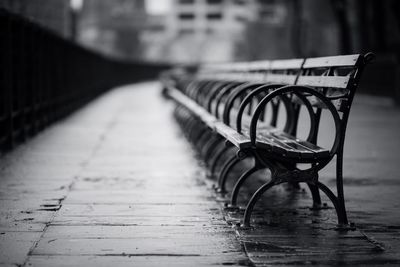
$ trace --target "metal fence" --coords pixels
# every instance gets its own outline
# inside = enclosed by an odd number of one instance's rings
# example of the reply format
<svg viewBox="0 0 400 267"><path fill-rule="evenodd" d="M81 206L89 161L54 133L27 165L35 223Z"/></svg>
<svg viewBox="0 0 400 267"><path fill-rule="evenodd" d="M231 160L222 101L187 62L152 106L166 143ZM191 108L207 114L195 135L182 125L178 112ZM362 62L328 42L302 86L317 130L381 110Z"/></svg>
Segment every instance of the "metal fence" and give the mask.
<svg viewBox="0 0 400 267"><path fill-rule="evenodd" d="M5 10L0 9L0 152L9 149L33 135L54 121L66 115L112 87L155 77L162 70L169 66L143 63L137 63L123 62L107 58L77 45L37 25L22 17L12 14Z"/></svg>

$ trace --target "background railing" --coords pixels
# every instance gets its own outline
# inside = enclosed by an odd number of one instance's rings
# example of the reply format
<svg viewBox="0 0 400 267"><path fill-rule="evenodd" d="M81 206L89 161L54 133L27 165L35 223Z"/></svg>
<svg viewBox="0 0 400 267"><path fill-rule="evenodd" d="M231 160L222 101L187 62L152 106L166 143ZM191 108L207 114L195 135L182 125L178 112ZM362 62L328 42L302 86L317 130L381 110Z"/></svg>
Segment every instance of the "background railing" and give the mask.
<svg viewBox="0 0 400 267"><path fill-rule="evenodd" d="M61 37L56 34L37 25L24 18L0 9L0 151L12 148L16 144L22 142L39 131L52 122L68 114L97 96L115 86L156 77L160 71L170 66L145 63L136 63L126 62L110 59L79 46L72 42Z"/></svg>

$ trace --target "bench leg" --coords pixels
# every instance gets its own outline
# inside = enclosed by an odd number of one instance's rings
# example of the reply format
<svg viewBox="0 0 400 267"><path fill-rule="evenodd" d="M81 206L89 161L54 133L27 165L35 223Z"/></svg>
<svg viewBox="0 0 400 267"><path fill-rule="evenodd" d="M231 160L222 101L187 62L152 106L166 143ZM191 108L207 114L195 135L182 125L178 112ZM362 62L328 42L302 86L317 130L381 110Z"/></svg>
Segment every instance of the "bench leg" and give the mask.
<svg viewBox="0 0 400 267"><path fill-rule="evenodd" d="M336 211L338 219L338 223L339 227L347 226L348 224L347 216L346 211L340 202L339 198L335 196L333 192L326 186L320 182L316 182L314 186L319 189L326 194L326 195L331 201ZM270 181L262 186L254 193L247 206L245 212L244 216L244 220L243 227L250 227L250 221L252 212L256 203L263 194L266 191L272 187L276 184L274 181Z"/></svg>
<svg viewBox="0 0 400 267"><path fill-rule="evenodd" d="M236 154L229 158L226 162L222 168L222 169L218 178L218 185L217 192L224 194L226 193L226 190L225 185L229 172L235 165L241 161L242 160L238 158Z"/></svg>
<svg viewBox="0 0 400 267"><path fill-rule="evenodd" d="M253 210L255 205L262 195L268 190L275 185L277 184L273 180L263 185L254 193L249 202L247 205L244 215L244 217L243 226L247 228L248 227L250 227L250 221Z"/></svg>
<svg viewBox="0 0 400 267"><path fill-rule="evenodd" d="M337 214L339 227L340 226L343 226L348 225L347 215L345 209L344 210L344 206L341 205L340 201L329 188L320 182L316 182L316 186L322 191L326 194L333 204Z"/></svg>
<svg viewBox="0 0 400 267"><path fill-rule="evenodd" d="M204 129L205 132L198 136L198 138L193 140L197 149L197 150L201 150L201 148L205 146L205 144L210 140L208 139L212 138L212 131L208 130L209 129Z"/></svg>
<svg viewBox="0 0 400 267"><path fill-rule="evenodd" d="M307 183L308 186L310 190L312 196L313 202L313 209L317 209L321 207L322 203L318 187L315 185L311 183Z"/></svg>
<svg viewBox="0 0 400 267"><path fill-rule="evenodd" d="M210 142L207 143L204 147L201 154L204 155L205 162L208 162L208 160L212 154L218 147L218 145L225 139L223 139L218 135L214 135Z"/></svg>
<svg viewBox="0 0 400 267"><path fill-rule="evenodd" d="M191 141L190 138L193 133L194 129L198 127L197 123L193 117L188 118L190 119L182 119L181 122L181 126L186 137Z"/></svg>
<svg viewBox="0 0 400 267"><path fill-rule="evenodd" d="M190 131L188 136L190 141L194 146L194 147L198 148L198 143L205 137L203 136L209 134L208 128L202 127L202 125L196 125L196 123Z"/></svg>
<svg viewBox="0 0 400 267"><path fill-rule="evenodd" d="M190 141L192 141L191 138L193 135L203 128L202 126L196 118L196 117L190 114L191 113L186 110L184 110L181 112L185 113L181 116L178 115L178 119L180 123L182 126L180 127L184 130L183 131ZM186 116L185 114L186 111Z"/></svg>
<svg viewBox="0 0 400 267"><path fill-rule="evenodd" d="M231 148L225 145L224 145L223 149L220 150L215 156L213 160L210 165L211 166L210 169L211 176L214 176L215 174L216 169L218 165L218 163L225 153L227 153L230 149Z"/></svg>
<svg viewBox="0 0 400 267"><path fill-rule="evenodd" d="M237 207L237 200L239 193L240 189L246 180L253 174L257 171L261 169L257 164L255 166L243 173L237 181L232 191L231 200L230 205L232 208Z"/></svg>
<svg viewBox="0 0 400 267"><path fill-rule="evenodd" d="M202 135L208 132L206 128L201 125L200 123L196 122L195 121L188 131L189 134L188 134L190 141L192 141L194 143L201 138Z"/></svg>
<svg viewBox="0 0 400 267"><path fill-rule="evenodd" d="M336 182L337 190L338 205L339 204L342 214L344 224L348 224L348 222L345 204L344 198L343 181L343 152L341 152L337 154L336 170L337 172ZM339 224L341 224L340 221Z"/></svg>

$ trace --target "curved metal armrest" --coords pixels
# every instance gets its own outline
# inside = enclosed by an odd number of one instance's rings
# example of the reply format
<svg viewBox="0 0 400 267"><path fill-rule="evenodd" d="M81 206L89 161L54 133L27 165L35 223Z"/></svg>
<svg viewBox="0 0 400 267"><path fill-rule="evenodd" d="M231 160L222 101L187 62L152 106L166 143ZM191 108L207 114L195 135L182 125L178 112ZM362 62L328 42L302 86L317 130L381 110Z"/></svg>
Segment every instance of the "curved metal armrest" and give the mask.
<svg viewBox="0 0 400 267"><path fill-rule="evenodd" d="M249 82L241 85L231 92L228 96L225 106L223 114L223 122L228 125L230 125L230 114L235 102L242 94L248 90L255 89L263 85L260 83Z"/></svg>
<svg viewBox="0 0 400 267"><path fill-rule="evenodd" d="M242 119L244 111L247 106L255 96L256 96L260 93L264 92L268 92L273 89L279 88L285 86L281 84L265 84L255 89L248 94L241 103L238 112L236 120L236 129L238 133L241 133L242 127Z"/></svg>
<svg viewBox="0 0 400 267"><path fill-rule="evenodd" d="M263 109L273 98L290 93L298 94L302 93L306 93L310 95L314 96L321 100L325 104L327 108L331 113L334 120L336 133L334 142L330 150L330 156L335 155L340 144L341 140L341 130L342 128L341 123L341 119L335 107L328 98L314 89L310 87L302 86L297 86L289 85L277 89L273 91L263 98L257 106L254 112L251 120L250 129L250 136L251 142L254 146L256 144L257 128L257 124L260 116ZM301 100L305 101L306 97Z"/></svg>
<svg viewBox="0 0 400 267"><path fill-rule="evenodd" d="M203 105L207 110L210 113L212 113L212 105L215 100L215 99L221 89L222 90L225 86L229 86L230 82L228 81L218 81L218 83L211 88L207 95L204 99L204 103Z"/></svg>
<svg viewBox="0 0 400 267"><path fill-rule="evenodd" d="M219 113L219 108L225 95L230 93L230 91L239 86L240 86L246 82L238 82L234 81L236 82L231 82L222 88L215 97L214 99L215 103L215 107L213 113L214 116L218 119L220 118Z"/></svg>
<svg viewBox="0 0 400 267"><path fill-rule="evenodd" d="M189 82L185 85L187 86L182 86L180 90L181 91L186 95L189 97L190 97L191 92L197 88L198 86L199 81L195 80L193 80Z"/></svg>
<svg viewBox="0 0 400 267"><path fill-rule="evenodd" d="M196 101L196 100L198 96L211 81L207 80L202 80L198 81L194 81L196 82L189 88L188 86L187 96L193 100Z"/></svg>
<svg viewBox="0 0 400 267"><path fill-rule="evenodd" d="M196 97L192 99L197 103L197 104L202 105L203 100L205 97L213 87L216 84L218 84L218 81L208 81L202 86L194 97Z"/></svg>

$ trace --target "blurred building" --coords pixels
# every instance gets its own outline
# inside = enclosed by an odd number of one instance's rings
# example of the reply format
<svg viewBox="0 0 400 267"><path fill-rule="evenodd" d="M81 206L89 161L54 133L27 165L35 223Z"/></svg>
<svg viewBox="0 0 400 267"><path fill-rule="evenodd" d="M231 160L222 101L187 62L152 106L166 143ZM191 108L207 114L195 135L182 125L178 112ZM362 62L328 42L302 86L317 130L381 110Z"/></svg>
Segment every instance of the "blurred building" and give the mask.
<svg viewBox="0 0 400 267"><path fill-rule="evenodd" d="M71 17L70 0L9 0L0 0L0 8L3 8L9 11L23 16L35 22L40 24L40 25L56 32L61 35L65 37L70 37L71 33Z"/></svg>
<svg viewBox="0 0 400 267"><path fill-rule="evenodd" d="M284 5L279 4L273 0L172 0L170 11L166 15L149 16L149 26L146 31L142 33L142 39L147 48L146 55L147 59L181 62L201 62L224 61L234 60L236 56L237 43L243 39L243 33L249 22L260 21L267 24L279 24L283 22L287 13Z"/></svg>
<svg viewBox="0 0 400 267"><path fill-rule="evenodd" d="M126 60L136 60L142 58L142 47L140 39L140 34L144 29L147 23L147 17L144 0L85 0L80 16L79 25L80 32L79 37L80 44L99 51L108 55L124 58Z"/></svg>
<svg viewBox="0 0 400 267"><path fill-rule="evenodd" d="M394 96L400 101L400 0L154 0L153 4L161 6L169 3L168 12L153 14L147 12L145 2L151 0L0 0L0 7L24 17L67 38L77 38L81 44L98 51L127 60L142 60L195 63L201 62L266 59L321 56L343 54L373 52L378 55L376 62L366 69L374 75L364 75L365 85L359 89L375 94ZM76 10L72 8L74 1L84 5Z"/></svg>

